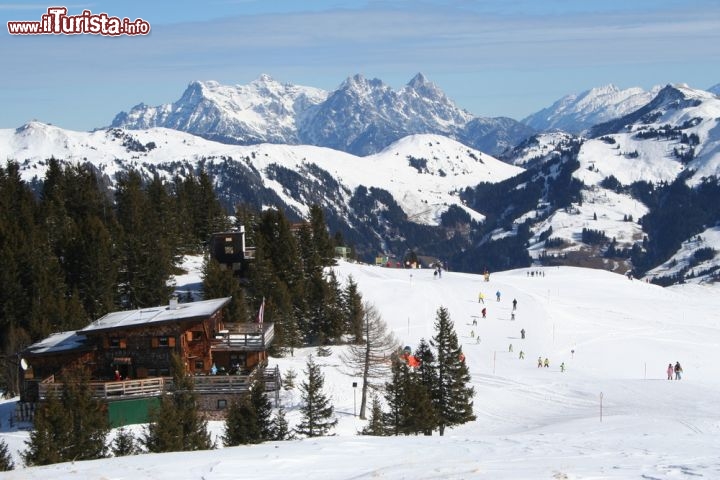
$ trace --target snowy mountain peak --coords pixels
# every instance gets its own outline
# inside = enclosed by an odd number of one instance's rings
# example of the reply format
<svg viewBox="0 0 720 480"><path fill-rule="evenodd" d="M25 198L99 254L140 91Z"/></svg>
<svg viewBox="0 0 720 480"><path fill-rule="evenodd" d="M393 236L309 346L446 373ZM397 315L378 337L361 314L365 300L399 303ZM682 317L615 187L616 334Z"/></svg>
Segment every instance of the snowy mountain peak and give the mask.
<svg viewBox="0 0 720 480"><path fill-rule="evenodd" d="M545 131L556 129L562 130L572 133L582 133L596 124L608 121L620 117L637 109L648 103L659 91L661 87L655 87L648 91L638 87L634 87L623 90L612 84L596 87L578 94L573 94L563 97L548 107L525 118L522 122L538 130Z"/></svg>

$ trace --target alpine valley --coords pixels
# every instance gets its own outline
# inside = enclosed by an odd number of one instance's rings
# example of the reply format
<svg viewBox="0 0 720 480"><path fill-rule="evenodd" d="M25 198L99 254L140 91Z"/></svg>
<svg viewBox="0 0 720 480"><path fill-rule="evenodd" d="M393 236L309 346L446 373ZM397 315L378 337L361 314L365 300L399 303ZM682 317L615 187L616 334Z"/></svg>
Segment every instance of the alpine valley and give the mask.
<svg viewBox="0 0 720 480"><path fill-rule="evenodd" d="M377 79L369 80L360 75L351 76L334 91L280 83L265 74L247 85L226 86L213 81L191 83L175 103L157 106L139 105L116 115L110 126L83 133L36 122L0 131L0 155L19 164L22 178L36 186L43 180L48 158L89 165L112 190L117 172L135 169L148 179L155 175L168 179L203 170L213 178L218 196L230 212L237 204L281 208L292 221L305 218L311 205L321 205L332 234L338 232L361 260L372 262L377 255L402 260L410 252L443 260L451 270L474 272L524 267L533 264L586 266L633 274L661 284L716 281L720 275L720 111L719 85L702 91L682 84L622 90L610 85L567 96L523 120L475 117L458 106L420 73L398 91Z"/></svg>

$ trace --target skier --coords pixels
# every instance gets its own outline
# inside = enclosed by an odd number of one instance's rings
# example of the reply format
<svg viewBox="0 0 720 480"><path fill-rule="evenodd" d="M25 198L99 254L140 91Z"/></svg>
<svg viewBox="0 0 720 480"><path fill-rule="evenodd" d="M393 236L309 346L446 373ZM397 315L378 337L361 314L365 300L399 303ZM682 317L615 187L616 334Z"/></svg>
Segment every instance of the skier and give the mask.
<svg viewBox="0 0 720 480"><path fill-rule="evenodd" d="M482 318L486 318L486 308L484 307L481 312L482 314Z"/></svg>
<svg viewBox="0 0 720 480"><path fill-rule="evenodd" d="M473 326L477 326L477 317L475 316L473 316L472 324Z"/></svg>
<svg viewBox="0 0 720 480"><path fill-rule="evenodd" d="M511 321L514 321L515 319L515 312L511 312Z"/></svg>
<svg viewBox="0 0 720 480"><path fill-rule="evenodd" d="M669 363L667 369L667 378L668 380L672 380L673 378L674 369L672 363Z"/></svg>
<svg viewBox="0 0 720 480"><path fill-rule="evenodd" d="M562 372L566 371L565 370L565 365L563 361L560 366L561 373Z"/></svg>
<svg viewBox="0 0 720 480"><path fill-rule="evenodd" d="M546 357L544 360L543 365L545 368L549 368L549 359Z"/></svg>
<svg viewBox="0 0 720 480"><path fill-rule="evenodd" d="M470 334L471 338L474 338L475 336L474 330L471 330Z"/></svg>
<svg viewBox="0 0 720 480"><path fill-rule="evenodd" d="M538 358L537 367L540 368L544 365L543 364L542 357L539 356Z"/></svg>
<svg viewBox="0 0 720 480"><path fill-rule="evenodd" d="M522 328L520 332L521 334L521 339L525 339L525 332L524 328L523 329Z"/></svg>
<svg viewBox="0 0 720 480"><path fill-rule="evenodd" d="M500 291L497 291L496 294L496 298L498 302L499 302L501 298L501 294Z"/></svg>
<svg viewBox="0 0 720 480"><path fill-rule="evenodd" d="M476 342L477 344L481 343L481 338L480 340L479 334L476 338Z"/></svg>
<svg viewBox="0 0 720 480"><path fill-rule="evenodd" d="M478 301L479 303L483 303L484 305L484 296L482 292L480 292L478 297Z"/></svg>
<svg viewBox="0 0 720 480"><path fill-rule="evenodd" d="M517 310L516 309L517 304L517 300L515 299L514 298L512 302L513 306L513 311Z"/></svg>
<svg viewBox="0 0 720 480"><path fill-rule="evenodd" d="M681 375L683 371L683 370L679 362L680 361L676 362L674 369L675 375L675 380L679 380L681 379Z"/></svg>
<svg viewBox="0 0 720 480"><path fill-rule="evenodd" d="M509 346L509 352L513 352L513 346L511 343Z"/></svg>
<svg viewBox="0 0 720 480"><path fill-rule="evenodd" d="M524 352L521 350L519 353L519 359L524 359Z"/></svg>

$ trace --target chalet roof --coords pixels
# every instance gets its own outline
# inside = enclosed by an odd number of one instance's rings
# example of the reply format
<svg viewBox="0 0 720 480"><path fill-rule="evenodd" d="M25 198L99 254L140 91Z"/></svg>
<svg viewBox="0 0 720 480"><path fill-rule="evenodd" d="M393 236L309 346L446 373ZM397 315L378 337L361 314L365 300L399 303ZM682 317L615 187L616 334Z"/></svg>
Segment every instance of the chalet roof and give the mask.
<svg viewBox="0 0 720 480"><path fill-rule="evenodd" d="M61 352L75 350L85 346L86 336L73 331L67 331L52 334L44 339L35 343L24 349L24 353L31 355L40 355L50 353L59 353Z"/></svg>
<svg viewBox="0 0 720 480"><path fill-rule="evenodd" d="M184 321L199 318L207 318L222 308L230 301L231 297L222 298L186 303L180 303L173 307L169 305L126 311L111 312L93 322L77 333L90 334L110 329L138 327L176 321Z"/></svg>

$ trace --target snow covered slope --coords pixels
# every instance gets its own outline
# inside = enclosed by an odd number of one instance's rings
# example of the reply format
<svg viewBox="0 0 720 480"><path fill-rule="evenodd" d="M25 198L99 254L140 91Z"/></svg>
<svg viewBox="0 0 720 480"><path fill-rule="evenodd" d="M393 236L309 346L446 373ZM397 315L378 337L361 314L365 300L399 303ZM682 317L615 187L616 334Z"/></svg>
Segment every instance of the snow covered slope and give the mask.
<svg viewBox="0 0 720 480"><path fill-rule="evenodd" d="M657 94L661 87L654 87L649 92L637 87L621 89L614 85L610 84L585 91L579 94L571 94L563 97L550 106L535 113L525 118L522 122L538 130L543 131L557 129L572 133L579 134L596 124L608 121L625 115L645 105Z"/></svg>
<svg viewBox="0 0 720 480"><path fill-rule="evenodd" d="M404 345L416 347L420 338L430 339L438 306L447 307L464 351L475 391L474 410L478 420L446 432L445 436L360 437L355 434L366 423L356 417L359 392L351 385L360 379L344 375L339 355L343 347L333 347L333 356L317 359L325 376L324 392L330 396L339 420L334 436L196 452L150 454L19 470L2 474L2 479L75 479L79 478L156 479L228 479L259 471L269 480L313 479L475 478L513 480L544 479L715 478L719 470L720 428L716 410L720 399L720 357L715 347L720 341L720 329L715 314L720 306L718 290L690 284L667 289L603 271L564 267L529 270L492 272L488 283L481 276L448 272L437 280L430 270L401 270L342 263L335 269L342 282L352 275L364 299L373 303ZM302 382L305 360L315 349L296 351L294 357L270 360L284 371L293 368ZM13 454L23 449L28 433L3 422L1 435ZM296 389L281 394L291 425L299 420L300 392ZM479 313L478 292L483 291L491 299L499 289L502 301L488 300L488 317L473 328L470 320ZM666 381L666 366L679 360L686 373L681 381ZM549 358L550 368L536 368L537 357ZM512 299L518 301L515 321L510 318ZM215 436L222 434L222 424L210 423ZM526 329L526 340L520 340L520 328ZM562 361L568 367L564 373L558 368Z"/></svg>

